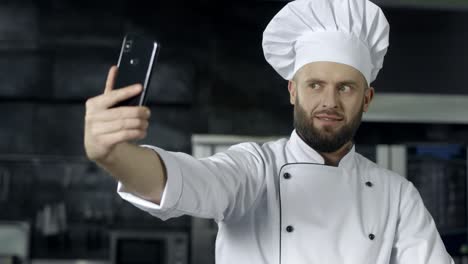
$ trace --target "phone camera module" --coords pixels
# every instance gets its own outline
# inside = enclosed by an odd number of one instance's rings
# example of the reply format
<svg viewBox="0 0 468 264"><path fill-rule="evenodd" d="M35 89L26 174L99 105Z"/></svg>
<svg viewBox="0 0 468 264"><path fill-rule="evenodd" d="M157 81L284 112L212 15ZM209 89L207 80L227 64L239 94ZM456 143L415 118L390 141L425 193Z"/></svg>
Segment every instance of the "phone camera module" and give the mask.
<svg viewBox="0 0 468 264"><path fill-rule="evenodd" d="M130 51L132 47L132 42L133 41L129 40L124 44L124 52L130 52Z"/></svg>
<svg viewBox="0 0 468 264"><path fill-rule="evenodd" d="M131 59L130 62L130 64L134 66L138 65L138 61L139 63L138 59L134 58L136 59Z"/></svg>

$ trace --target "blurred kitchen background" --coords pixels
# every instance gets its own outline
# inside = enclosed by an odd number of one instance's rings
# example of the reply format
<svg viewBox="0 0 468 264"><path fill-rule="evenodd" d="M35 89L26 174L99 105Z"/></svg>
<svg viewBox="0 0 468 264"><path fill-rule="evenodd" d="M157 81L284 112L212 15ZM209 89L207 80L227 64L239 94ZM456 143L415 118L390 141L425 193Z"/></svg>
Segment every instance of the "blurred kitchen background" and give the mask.
<svg viewBox="0 0 468 264"><path fill-rule="evenodd" d="M105 1L77 0L0 0L0 263L130 263L213 264L216 223L186 216L164 222L131 206L116 194L116 181L85 158L83 145L84 106L86 99L101 94L109 67L117 62L122 38L127 31L145 34L160 40L162 47L149 92L149 104L152 114L148 137L140 143L156 145L172 151L182 151L199 157L208 155L244 140L262 141L290 135L292 128L292 108L289 104L287 85L264 60L261 45L262 32L272 17L287 1L246 0L136 1L123 0ZM391 25L390 46L383 69L375 82L376 98L356 137L357 150L373 160L404 175L417 186L428 209L434 218L448 250L458 263L463 263L463 255L468 254L467 211L468 82L468 3L463 0L375 0L382 7Z"/></svg>

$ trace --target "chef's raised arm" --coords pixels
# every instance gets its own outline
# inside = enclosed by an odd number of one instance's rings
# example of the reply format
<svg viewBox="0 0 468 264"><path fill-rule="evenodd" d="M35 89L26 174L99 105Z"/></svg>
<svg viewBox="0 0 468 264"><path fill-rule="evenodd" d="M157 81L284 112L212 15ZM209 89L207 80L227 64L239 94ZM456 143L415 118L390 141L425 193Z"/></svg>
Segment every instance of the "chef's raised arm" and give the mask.
<svg viewBox="0 0 468 264"><path fill-rule="evenodd" d="M408 182L406 189L402 191L402 196L400 207L400 216L398 220L397 229L394 245L392 251L390 264L454 264L453 260L447 251L436 228L434 220L424 205L419 193L412 183Z"/></svg>
<svg viewBox="0 0 468 264"><path fill-rule="evenodd" d="M114 89L114 85L117 74L117 66L112 66L109 71L105 86L104 93L87 100L86 105L84 143L87 157L107 171L119 182L118 191L121 196L138 207L164 220L169 218L186 214L218 220L242 215L251 205L257 196L264 180L264 171L265 167L262 162L261 148L256 144L241 144L232 148L226 152L218 154L209 158L198 160L184 153L168 152L156 147L135 145L133 141L142 139L146 137L150 114L150 109L146 107L130 106L113 107L118 103L134 96L142 91L142 86L138 84Z"/></svg>
<svg viewBox="0 0 468 264"><path fill-rule="evenodd" d="M205 218L211 218L219 221L242 216L252 205L257 197L264 183L265 174L260 147L256 144L250 143L243 143L232 147L226 151L207 158L197 159L185 153L170 152L153 146L144 146L154 150L160 157L166 169L167 179L160 204L143 199L136 194L127 191L123 185L119 182L118 192L123 198L143 210L163 220L185 214Z"/></svg>

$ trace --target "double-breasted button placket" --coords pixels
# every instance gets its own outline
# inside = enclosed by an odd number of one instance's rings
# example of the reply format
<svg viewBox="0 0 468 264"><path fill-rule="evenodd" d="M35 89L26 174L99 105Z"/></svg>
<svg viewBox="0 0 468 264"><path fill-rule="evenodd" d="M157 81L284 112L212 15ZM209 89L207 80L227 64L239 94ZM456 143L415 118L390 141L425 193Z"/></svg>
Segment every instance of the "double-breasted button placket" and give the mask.
<svg viewBox="0 0 468 264"><path fill-rule="evenodd" d="M368 236L370 240L374 240L375 239L375 235L371 233L371 234L368 235ZM367 185L365 186L372 187L373 185L373 183L369 181L368 180L365 184Z"/></svg>
<svg viewBox="0 0 468 264"><path fill-rule="evenodd" d="M289 225L286 227L286 231L290 233L293 232L294 229L293 226ZM291 175L287 172L283 174L283 178L287 180L289 180L291 177Z"/></svg>

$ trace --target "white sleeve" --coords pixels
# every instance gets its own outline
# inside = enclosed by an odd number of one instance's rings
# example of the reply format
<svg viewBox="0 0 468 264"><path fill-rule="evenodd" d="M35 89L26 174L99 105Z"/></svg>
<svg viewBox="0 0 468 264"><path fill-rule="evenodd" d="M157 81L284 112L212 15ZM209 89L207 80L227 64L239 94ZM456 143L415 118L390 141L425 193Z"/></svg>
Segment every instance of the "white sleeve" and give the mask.
<svg viewBox="0 0 468 264"><path fill-rule="evenodd" d="M117 190L120 196L137 207L163 220L180 216L185 214L205 218L211 218L217 221L240 217L251 207L259 195L265 182L265 168L264 159L259 145L251 143L243 143L234 146L225 151L204 159L197 159L187 154L178 152L171 152L152 146L144 146L152 149L159 154L166 168L167 180L160 205L153 203L127 191L119 181Z"/></svg>
<svg viewBox="0 0 468 264"><path fill-rule="evenodd" d="M408 182L406 189L403 193L400 205L400 215L398 221L396 234L390 264L454 264L454 261L449 254L448 254L431 215L427 210L419 193L412 183Z"/></svg>
<svg viewBox="0 0 468 264"><path fill-rule="evenodd" d="M162 149L152 146L146 145L142 145L142 147L146 147L152 149L158 153L166 168L167 175L169 175L166 182L165 188L163 192L161 202L159 205L144 199L128 191L122 183L118 181L117 193L125 200L131 203L138 208L147 212L163 220L167 220L169 218L181 216L181 213L174 210L175 206L179 201L182 190L182 183L181 174L176 160L167 152Z"/></svg>

